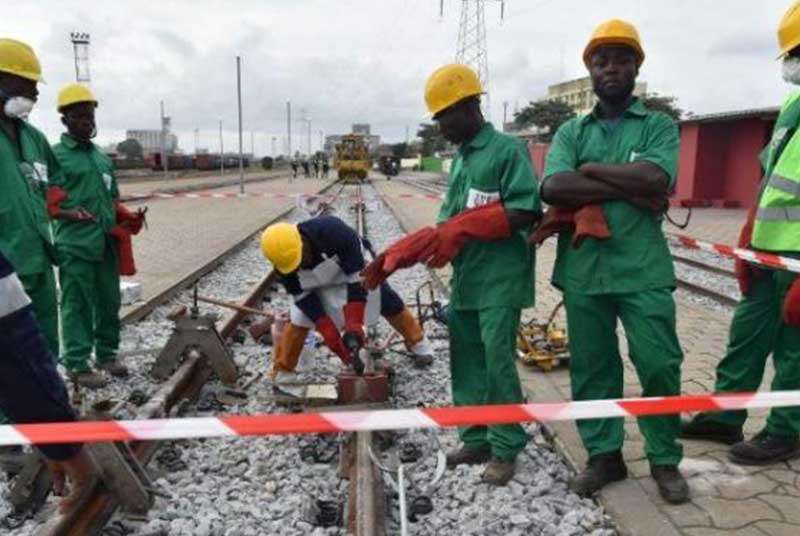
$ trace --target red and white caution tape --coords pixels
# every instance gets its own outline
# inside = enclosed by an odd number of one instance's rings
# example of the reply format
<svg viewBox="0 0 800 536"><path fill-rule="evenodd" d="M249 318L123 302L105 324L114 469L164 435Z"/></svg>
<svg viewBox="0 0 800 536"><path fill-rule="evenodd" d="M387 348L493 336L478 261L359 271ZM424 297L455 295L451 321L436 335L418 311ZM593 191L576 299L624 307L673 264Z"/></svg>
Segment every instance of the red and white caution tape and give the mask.
<svg viewBox="0 0 800 536"><path fill-rule="evenodd" d="M310 194L296 194L274 193L263 192L259 193L239 193L235 192L215 193L209 192L187 193L157 193L134 193L126 194L122 197L127 201L133 201L141 199L173 199L177 198L192 199L217 199L250 198L293 199L302 199L306 198L323 199L332 199L336 196L329 195L325 196ZM440 200L444 199L443 195L435 194L396 194L384 196L403 199L415 199ZM340 197L358 199L357 195L339 196Z"/></svg>
<svg viewBox="0 0 800 536"><path fill-rule="evenodd" d="M776 269L786 270L796 273L800 273L800 260L757 251L749 249L732 247L722 244L717 244L696 239L687 235L673 234L667 234L669 239L691 249L696 249L710 252L724 257L744 260L748 262Z"/></svg>
<svg viewBox="0 0 800 536"><path fill-rule="evenodd" d="M0 445L15 445L78 442L94 442L222 437L257 436L430 428L535 422L567 421L593 418L632 417L689 412L800 406L800 391L777 391L775 392L685 396L523 404L359 411L158 419L10 425L0 426Z"/></svg>

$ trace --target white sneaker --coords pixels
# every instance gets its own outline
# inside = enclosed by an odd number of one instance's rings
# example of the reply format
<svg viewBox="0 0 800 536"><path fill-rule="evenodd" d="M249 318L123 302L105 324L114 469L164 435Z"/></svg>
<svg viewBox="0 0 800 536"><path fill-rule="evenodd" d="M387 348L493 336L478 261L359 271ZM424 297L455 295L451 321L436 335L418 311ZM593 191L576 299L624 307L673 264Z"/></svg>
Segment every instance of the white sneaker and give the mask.
<svg viewBox="0 0 800 536"><path fill-rule="evenodd" d="M299 379L297 373L294 372L278 371L273 383L273 388L275 391L285 395L300 398L304 396L306 386L299 383Z"/></svg>
<svg viewBox="0 0 800 536"><path fill-rule="evenodd" d="M433 355L434 353L432 345L426 335L422 340L414 345L410 349L414 365L417 368L423 368L431 365L433 361Z"/></svg>

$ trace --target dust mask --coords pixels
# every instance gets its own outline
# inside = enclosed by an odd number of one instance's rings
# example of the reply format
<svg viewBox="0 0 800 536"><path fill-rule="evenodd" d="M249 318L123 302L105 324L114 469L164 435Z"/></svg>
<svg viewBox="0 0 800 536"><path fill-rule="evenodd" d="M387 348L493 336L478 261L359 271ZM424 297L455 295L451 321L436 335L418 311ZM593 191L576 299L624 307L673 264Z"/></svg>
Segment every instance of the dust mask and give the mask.
<svg viewBox="0 0 800 536"><path fill-rule="evenodd" d="M795 85L800 85L800 58L791 57L787 57L783 60L782 67L782 75L785 82Z"/></svg>
<svg viewBox="0 0 800 536"><path fill-rule="evenodd" d="M20 96L11 96L0 89L0 97L3 101L3 110L6 116L10 118L15 118L25 120L27 119L35 105L36 101L26 97Z"/></svg>

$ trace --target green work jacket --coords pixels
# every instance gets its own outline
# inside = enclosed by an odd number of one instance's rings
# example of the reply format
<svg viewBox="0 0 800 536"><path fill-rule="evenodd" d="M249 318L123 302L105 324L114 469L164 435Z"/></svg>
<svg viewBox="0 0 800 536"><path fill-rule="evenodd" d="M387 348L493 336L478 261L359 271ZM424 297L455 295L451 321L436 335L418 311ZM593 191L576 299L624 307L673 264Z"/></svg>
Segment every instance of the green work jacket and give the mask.
<svg viewBox="0 0 800 536"><path fill-rule="evenodd" d="M446 196L439 213L437 222L441 223L465 210L500 200L505 208L540 213L541 207L538 190L538 182L525 144L516 138L497 132L490 123L486 123L472 140L461 145L451 165ZM451 299L450 306L460 309L481 309L493 307L512 307L520 309L534 304L534 273L535 253L526 243L526 231L518 231L508 239L496 241L472 241L465 246L452 262Z"/></svg>
<svg viewBox="0 0 800 536"><path fill-rule="evenodd" d="M0 250L11 262L20 275L30 275L43 273L56 263L56 255L53 246L49 219L46 207L46 191L50 181L60 179L60 169L44 134L25 121L15 120L19 140L15 142L0 128Z"/></svg>
<svg viewBox="0 0 800 536"><path fill-rule="evenodd" d="M585 294L627 293L650 289L675 286L674 269L669 249L662 228L662 218L624 201L609 201L601 204L612 235L607 241L587 238L578 249L571 247L572 231L560 233L552 281L555 286L563 290ZM586 162L621 164L645 161L658 165L669 176L671 188L675 181L679 148L678 130L672 119L666 114L648 110L639 99L635 99L615 126L598 117L598 107L592 113L570 120L559 128L547 155L545 169L545 180L558 180L553 175L564 172L575 172Z"/></svg>
<svg viewBox="0 0 800 536"><path fill-rule="evenodd" d="M67 199L60 205L65 209L74 209L81 206L97 218L98 223L57 220L55 224L55 239L59 256L73 255L88 261L99 261L103 259L106 242L110 239L108 233L116 223L114 202L120 197L111 159L90 142L86 143L78 141L68 134L62 134L60 142L52 148L63 172L57 181L51 181L51 186L58 186L67 192Z"/></svg>

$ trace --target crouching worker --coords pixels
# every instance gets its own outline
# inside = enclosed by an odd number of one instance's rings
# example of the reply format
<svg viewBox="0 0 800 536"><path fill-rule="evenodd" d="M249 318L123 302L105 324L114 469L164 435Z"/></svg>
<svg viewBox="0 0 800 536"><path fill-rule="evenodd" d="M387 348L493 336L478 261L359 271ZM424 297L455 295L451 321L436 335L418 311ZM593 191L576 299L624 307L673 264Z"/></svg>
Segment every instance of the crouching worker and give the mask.
<svg viewBox="0 0 800 536"><path fill-rule="evenodd" d="M294 300L290 310L290 322L284 329L280 340L275 342L273 361L273 378L278 389L291 393L285 386L296 381L295 371L307 334L312 327L317 329L329 349L347 365L352 365L351 348L355 345L363 348L366 336L364 326L372 322L378 311L402 337L417 367L429 366L432 362L432 348L419 323L396 292L387 284L368 294L362 285L359 274L365 265L363 250L365 244L355 230L334 216L320 216L297 224L279 223L269 226L264 232L261 239L262 252L280 274L283 285Z"/></svg>
<svg viewBox="0 0 800 536"><path fill-rule="evenodd" d="M54 357L50 352L34 315L31 303L9 261L0 252L0 409L13 423L69 422L77 420L68 401L66 389L57 371ZM53 475L53 486L55 493L63 496L65 491L65 481L69 479L69 494L62 499L59 506L62 513L76 507L93 487L98 473L92 461L79 444L49 444L39 447Z"/></svg>

